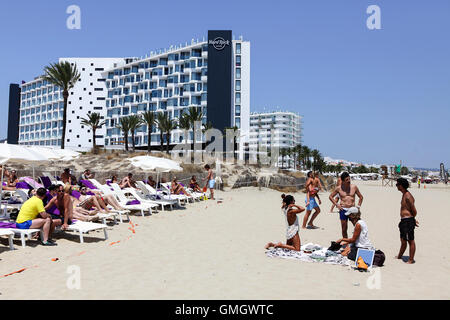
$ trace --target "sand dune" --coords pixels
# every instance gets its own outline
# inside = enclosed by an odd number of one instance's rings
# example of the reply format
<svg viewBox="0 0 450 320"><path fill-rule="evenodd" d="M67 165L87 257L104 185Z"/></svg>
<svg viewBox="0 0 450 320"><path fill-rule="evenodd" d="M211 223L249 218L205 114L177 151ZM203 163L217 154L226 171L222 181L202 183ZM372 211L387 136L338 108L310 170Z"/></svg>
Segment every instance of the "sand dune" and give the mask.
<svg viewBox="0 0 450 320"><path fill-rule="evenodd" d="M162 212L149 217L132 217L136 233L131 232L127 223L109 228L109 240L103 241L103 233L94 233L86 238L86 244L79 244L77 236L58 235L58 247L27 246L24 250L15 241L17 251L7 252L7 241L3 239L0 254L0 275L6 274L28 267L24 272L0 279L0 299L449 299L450 245L450 186L437 185L418 190L416 186L411 190L416 199L420 228L416 229L417 251L415 265L406 265L403 261L393 259L400 245L398 227L401 194L394 188L384 187L379 182L357 182L365 198L362 208L363 218L368 224L371 241L386 254L386 266L380 269L381 288L370 290L366 285L369 274L350 270L345 267L270 258L266 257L263 248L268 241L284 241L285 225L280 209L280 193L269 189L246 188L218 193L223 203L208 201L189 205L187 209ZM340 227L337 213L329 214L328 193L322 193L322 212L315 223L322 229L299 231L302 243L312 242L328 246L331 241L340 238ZM69 266L79 266L81 273L81 290L70 290L67 286ZM304 195L300 193L295 195L299 205L304 205ZM56 263L51 258L60 258Z"/></svg>

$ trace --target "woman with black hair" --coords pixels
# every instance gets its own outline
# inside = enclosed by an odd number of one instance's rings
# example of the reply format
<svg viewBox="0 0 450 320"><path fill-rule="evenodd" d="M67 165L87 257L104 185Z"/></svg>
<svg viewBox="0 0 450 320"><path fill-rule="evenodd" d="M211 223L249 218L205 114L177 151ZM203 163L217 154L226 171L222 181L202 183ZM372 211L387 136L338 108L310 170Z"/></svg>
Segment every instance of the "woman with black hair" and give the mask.
<svg viewBox="0 0 450 320"><path fill-rule="evenodd" d="M301 243L298 231L299 231L299 224L297 215L305 210L303 207L295 205L295 200L293 196L289 195L285 196L282 196L283 201L282 205L282 209L287 221L288 226L287 227L286 237L287 239L286 244L279 243L275 244L271 242L266 245L265 248L268 249L271 247L278 248L282 248L295 251L300 251Z"/></svg>

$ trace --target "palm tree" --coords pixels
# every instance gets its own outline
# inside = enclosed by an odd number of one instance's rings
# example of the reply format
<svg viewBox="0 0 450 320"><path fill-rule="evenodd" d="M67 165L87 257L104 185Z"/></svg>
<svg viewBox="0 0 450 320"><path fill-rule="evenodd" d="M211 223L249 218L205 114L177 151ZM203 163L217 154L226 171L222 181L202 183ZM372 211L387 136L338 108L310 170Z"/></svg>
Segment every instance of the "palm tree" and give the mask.
<svg viewBox="0 0 450 320"><path fill-rule="evenodd" d="M119 123L116 127L122 131L124 136L125 150L128 151L129 151L128 143L128 139L130 128L130 122L128 117L124 117L120 119Z"/></svg>
<svg viewBox="0 0 450 320"><path fill-rule="evenodd" d="M75 64L71 65L68 61L52 64L44 68L45 75L44 75L43 79L54 85L59 87L63 92L64 105L63 110L63 124L61 144L61 149L65 149L66 124L67 120L67 107L68 103L69 91L73 88L80 78L80 73L79 73Z"/></svg>
<svg viewBox="0 0 450 320"><path fill-rule="evenodd" d="M93 133L93 149L95 153L97 147L96 144L96 133L97 129L100 129L104 124L105 126L106 121L101 121L101 115L98 113L92 113L87 115L87 119L85 118L81 118L81 124L87 126L91 128Z"/></svg>
<svg viewBox="0 0 450 320"><path fill-rule="evenodd" d="M280 150L280 154L282 159L282 164L281 169L284 169L284 158L287 154L287 149L283 148Z"/></svg>
<svg viewBox="0 0 450 320"><path fill-rule="evenodd" d="M164 141L163 137L164 133L164 127L165 115L163 111L158 113L156 117L156 123L158 126L160 133L160 152L163 152L164 146Z"/></svg>
<svg viewBox="0 0 450 320"><path fill-rule="evenodd" d="M321 157L321 156L320 152L316 149L315 149L311 151L311 155L313 158L313 170L318 170L318 164Z"/></svg>
<svg viewBox="0 0 450 320"><path fill-rule="evenodd" d="M142 114L142 119L144 124L145 123L147 125L148 131L148 153L152 152L151 151L151 135L153 127L154 126L156 121L154 112L150 111L147 111Z"/></svg>
<svg viewBox="0 0 450 320"><path fill-rule="evenodd" d="M301 148L302 148L300 144L299 144L294 147L294 151L296 159L296 163L297 169L298 170L299 165L300 167L301 157Z"/></svg>
<svg viewBox="0 0 450 320"><path fill-rule="evenodd" d="M169 115L166 113L161 113L164 115L160 116L158 114L158 124L161 132L165 133L166 135L166 151L168 155L169 153L170 140L171 132L177 128L177 124L175 120L174 119L170 119Z"/></svg>
<svg viewBox="0 0 450 320"><path fill-rule="evenodd" d="M303 162L305 169L310 169L310 160L311 152L310 148L306 146L302 146Z"/></svg>
<svg viewBox="0 0 450 320"><path fill-rule="evenodd" d="M179 124L178 122L179 128L181 128L184 132L185 150L186 154L188 150L188 139L189 131L191 128L190 120L187 114L185 113L183 113L179 119Z"/></svg>
<svg viewBox="0 0 450 320"><path fill-rule="evenodd" d="M201 122L203 118L203 114L201 110L201 108L195 107L190 107L187 114L188 117L192 128L193 130L193 146L192 144L193 152L193 156L195 156L194 153L195 153L196 133L196 124L197 122Z"/></svg>
<svg viewBox="0 0 450 320"><path fill-rule="evenodd" d="M138 128L142 126L144 122L140 115L133 114L128 117L129 119L129 124L132 138L132 142L133 152L135 151L135 133Z"/></svg>
<svg viewBox="0 0 450 320"><path fill-rule="evenodd" d="M286 154L288 158L288 169L290 169L291 161L292 150L291 148L287 148L286 150Z"/></svg>

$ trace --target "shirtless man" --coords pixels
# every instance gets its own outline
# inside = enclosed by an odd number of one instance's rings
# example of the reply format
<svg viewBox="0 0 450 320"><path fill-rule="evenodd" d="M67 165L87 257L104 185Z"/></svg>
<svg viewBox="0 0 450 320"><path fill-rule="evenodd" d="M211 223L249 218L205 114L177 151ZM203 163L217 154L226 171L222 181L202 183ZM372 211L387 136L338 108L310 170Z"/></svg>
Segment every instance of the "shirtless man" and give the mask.
<svg viewBox="0 0 450 320"><path fill-rule="evenodd" d="M207 177L203 180L206 181L205 189L209 187L211 196L210 197L211 200L215 200L214 195L215 184L214 173L210 166L207 163L204 167L204 168L208 173Z"/></svg>
<svg viewBox="0 0 450 320"><path fill-rule="evenodd" d="M414 237L414 228L419 226L419 222L415 218L417 214L417 211L415 207L415 199L408 190L409 186L409 182L403 178L399 178L396 185L398 190L403 194L401 202L401 207L400 211L401 221L399 224L400 235L401 241L401 245L399 253L395 258L402 259L404 253L407 247L407 244L409 244L409 259L406 263L411 264L415 263L414 259L416 248Z"/></svg>
<svg viewBox="0 0 450 320"><path fill-rule="evenodd" d="M336 185L336 188L339 188L341 186L342 182L341 178L339 177L338 177ZM335 198L336 203L338 203L340 199L340 197L338 193L337 196ZM331 208L330 213L333 213L333 211L336 206L334 203Z"/></svg>
<svg viewBox="0 0 450 320"><path fill-rule="evenodd" d="M348 172L344 172L341 176L341 180L342 182L340 186L336 187L335 191L331 193L329 197L330 201L340 210L340 216L342 231L342 238L348 238L347 230L348 228L348 216L345 215L349 208L355 207L355 200L357 194L359 201L358 206L356 206L359 209L363 201L363 197L356 185L352 185L351 182L350 176ZM336 202L335 197L339 194L341 200L339 204Z"/></svg>

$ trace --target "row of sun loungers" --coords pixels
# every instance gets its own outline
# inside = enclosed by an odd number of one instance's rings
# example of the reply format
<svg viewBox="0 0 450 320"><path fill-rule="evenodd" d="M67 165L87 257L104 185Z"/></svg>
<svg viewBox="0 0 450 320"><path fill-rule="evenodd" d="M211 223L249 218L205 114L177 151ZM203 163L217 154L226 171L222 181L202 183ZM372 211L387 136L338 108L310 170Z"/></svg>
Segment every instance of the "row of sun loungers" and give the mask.
<svg viewBox="0 0 450 320"><path fill-rule="evenodd" d="M189 191L190 196L184 195L174 195L170 193L170 184L160 184L161 190L156 190L149 185L141 181L136 182L139 189L127 188L122 190L118 184L102 185L95 178L81 182L88 188L106 195L113 195L122 207L127 210L122 211L114 210L108 213L99 213L98 216L102 223L97 223L78 221L74 221L67 231L76 232L80 238L80 243L84 243L84 236L92 231L99 231L103 230L105 240L108 239L107 228L107 220L113 220L114 225L117 225L117 215L121 224L124 222L124 215L130 222L130 212L137 212L144 217L147 212L151 216L155 210L160 210L163 212L167 209L172 210L176 207L199 201L204 198L205 194ZM32 239L38 233L42 239L42 231L38 229L33 229L25 230L13 228L6 228L9 220L9 215L7 214L0 218L0 222L4 228L0 228L0 237L8 237L10 250L14 250L13 240L14 236L20 237L22 247L26 247L26 241ZM48 177L40 177L42 185L47 188L52 184L56 184L59 182ZM18 189L11 194L17 195L21 200L23 204L28 198L27 194L24 190ZM5 212L9 212L15 209L20 209L21 204L10 205L5 203L1 208L5 208ZM26 183L30 185L38 186L41 184L28 177Z"/></svg>

